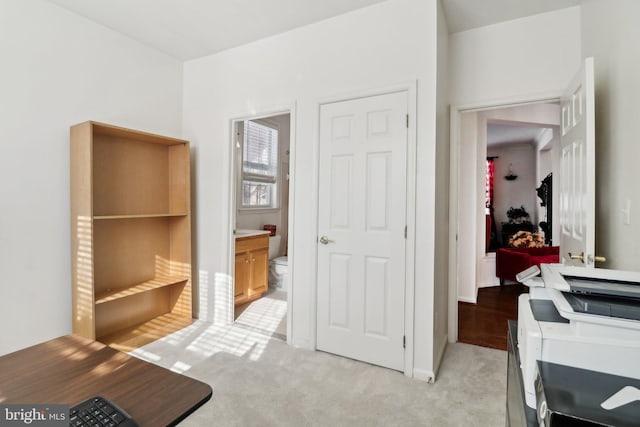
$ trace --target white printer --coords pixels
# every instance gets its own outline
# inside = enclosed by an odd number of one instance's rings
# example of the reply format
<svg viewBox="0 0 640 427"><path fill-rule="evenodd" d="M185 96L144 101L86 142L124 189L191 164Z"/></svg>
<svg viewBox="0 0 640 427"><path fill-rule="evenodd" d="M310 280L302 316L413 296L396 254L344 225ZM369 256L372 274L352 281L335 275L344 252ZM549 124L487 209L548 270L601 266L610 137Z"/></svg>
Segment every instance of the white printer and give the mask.
<svg viewBox="0 0 640 427"><path fill-rule="evenodd" d="M518 345L527 406L536 409L535 381L538 373L537 360L632 378L640 379L640 273L601 269L589 269L565 266L560 264L541 264L542 278L523 280L530 288L530 293L521 295L518 304Z"/></svg>

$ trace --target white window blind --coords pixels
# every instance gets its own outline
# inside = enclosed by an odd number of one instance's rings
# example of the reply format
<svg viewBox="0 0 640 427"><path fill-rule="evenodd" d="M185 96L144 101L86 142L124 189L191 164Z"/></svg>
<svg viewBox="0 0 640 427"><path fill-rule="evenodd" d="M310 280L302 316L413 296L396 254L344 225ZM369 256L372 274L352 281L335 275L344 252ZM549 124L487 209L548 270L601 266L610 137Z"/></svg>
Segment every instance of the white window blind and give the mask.
<svg viewBox="0 0 640 427"><path fill-rule="evenodd" d="M278 139L278 130L254 121L245 121L244 128L242 169L242 207L247 208L268 208L277 207L276 199L277 189Z"/></svg>

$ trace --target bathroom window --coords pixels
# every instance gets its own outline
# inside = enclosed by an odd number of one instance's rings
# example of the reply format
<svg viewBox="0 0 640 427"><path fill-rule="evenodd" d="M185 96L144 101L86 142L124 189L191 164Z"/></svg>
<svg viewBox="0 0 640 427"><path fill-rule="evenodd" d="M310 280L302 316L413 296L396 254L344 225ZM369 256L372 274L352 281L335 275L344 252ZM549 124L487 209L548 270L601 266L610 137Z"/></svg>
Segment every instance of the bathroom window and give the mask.
<svg viewBox="0 0 640 427"><path fill-rule="evenodd" d="M245 121L242 155L242 174L241 193L242 209L253 209L278 208L277 200L278 129L261 122L251 121Z"/></svg>

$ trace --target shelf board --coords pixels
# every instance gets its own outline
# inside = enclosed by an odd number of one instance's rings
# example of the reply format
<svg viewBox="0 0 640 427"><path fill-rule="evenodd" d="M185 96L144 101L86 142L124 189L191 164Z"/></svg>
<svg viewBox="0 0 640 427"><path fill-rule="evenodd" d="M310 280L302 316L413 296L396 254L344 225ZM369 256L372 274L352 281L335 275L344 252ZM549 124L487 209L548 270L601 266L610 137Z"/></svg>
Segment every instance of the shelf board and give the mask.
<svg viewBox="0 0 640 427"><path fill-rule="evenodd" d="M120 289L111 291L107 291L96 294L95 303L97 305L113 301L131 296L137 294L165 287L187 282L189 278L185 276L168 276L166 277L157 277L153 279L124 289Z"/></svg>
<svg viewBox="0 0 640 427"><path fill-rule="evenodd" d="M183 217L187 216L187 213L172 213L150 214L144 214L122 215L96 215L92 218L95 220L107 220L130 219L139 219L152 218L175 217Z"/></svg>
<svg viewBox="0 0 640 427"><path fill-rule="evenodd" d="M130 129L125 128L93 121L89 121L94 135L101 135L125 139L131 141L136 141L166 145L188 144L188 141L176 138L159 135L147 132Z"/></svg>
<svg viewBox="0 0 640 427"><path fill-rule="evenodd" d="M193 318L171 313L167 313L135 326L103 336L97 338L97 340L118 350L127 352L147 344L163 337L167 335L178 331L192 324Z"/></svg>

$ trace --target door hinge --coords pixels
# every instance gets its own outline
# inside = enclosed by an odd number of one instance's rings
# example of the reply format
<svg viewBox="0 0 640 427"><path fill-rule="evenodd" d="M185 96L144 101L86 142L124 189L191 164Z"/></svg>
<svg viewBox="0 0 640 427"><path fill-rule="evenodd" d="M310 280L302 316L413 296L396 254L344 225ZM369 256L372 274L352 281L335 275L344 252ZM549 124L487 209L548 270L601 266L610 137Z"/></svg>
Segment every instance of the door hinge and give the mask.
<svg viewBox="0 0 640 427"><path fill-rule="evenodd" d="M406 127L409 128L409 114L406 114Z"/></svg>
<svg viewBox="0 0 640 427"><path fill-rule="evenodd" d="M407 239L407 227L405 224L404 233L404 238Z"/></svg>
<svg viewBox="0 0 640 427"><path fill-rule="evenodd" d="M403 336L403 348L406 348L406 336Z"/></svg>

